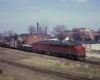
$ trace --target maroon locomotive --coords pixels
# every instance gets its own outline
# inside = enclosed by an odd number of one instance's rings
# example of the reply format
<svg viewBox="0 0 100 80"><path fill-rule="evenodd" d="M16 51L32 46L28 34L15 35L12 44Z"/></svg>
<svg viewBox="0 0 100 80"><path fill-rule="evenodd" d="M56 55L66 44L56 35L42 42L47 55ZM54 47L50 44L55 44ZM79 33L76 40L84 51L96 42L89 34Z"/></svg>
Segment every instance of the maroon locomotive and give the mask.
<svg viewBox="0 0 100 80"><path fill-rule="evenodd" d="M77 59L83 59L84 61L86 54L85 49L82 45L81 43L70 41L65 42L55 41L40 41L33 43L32 47L34 48L31 50L35 51L45 53L49 55L62 56L69 57Z"/></svg>

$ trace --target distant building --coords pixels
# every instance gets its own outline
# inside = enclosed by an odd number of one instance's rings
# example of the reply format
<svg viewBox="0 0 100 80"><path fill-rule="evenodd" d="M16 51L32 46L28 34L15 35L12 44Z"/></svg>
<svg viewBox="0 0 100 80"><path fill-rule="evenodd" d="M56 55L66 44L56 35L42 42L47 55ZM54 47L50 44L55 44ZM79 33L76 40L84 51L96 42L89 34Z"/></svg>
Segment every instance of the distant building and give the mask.
<svg viewBox="0 0 100 80"><path fill-rule="evenodd" d="M69 30L65 30L67 31L63 31L62 35L63 33L63 36L69 37L69 39L72 39L73 33L73 31Z"/></svg>
<svg viewBox="0 0 100 80"><path fill-rule="evenodd" d="M4 42L5 40L4 36L3 38L2 36L0 39L0 42Z"/></svg>
<svg viewBox="0 0 100 80"><path fill-rule="evenodd" d="M95 32L93 30L86 28L85 29L81 30L83 29L80 30L80 35L82 38L82 40L92 40L93 41L95 36Z"/></svg>
<svg viewBox="0 0 100 80"><path fill-rule="evenodd" d="M95 32L95 39L96 41L100 41L100 32Z"/></svg>
<svg viewBox="0 0 100 80"><path fill-rule="evenodd" d="M92 30L88 28L79 28L75 30L76 34L77 32L78 34L82 40L93 40L91 41L95 40L95 32Z"/></svg>
<svg viewBox="0 0 100 80"><path fill-rule="evenodd" d="M90 40L94 41L95 39L95 32L92 30L88 28L77 28L73 30L74 31L68 30L64 31L63 34L65 36L70 37L68 38L72 39L76 37L76 40Z"/></svg>
<svg viewBox="0 0 100 80"><path fill-rule="evenodd" d="M34 33L36 34L24 34L19 37L21 41L24 41L25 44L32 44L34 42L38 41L42 41L50 38L50 35L43 34L39 33ZM20 37L21 37L22 38L20 38Z"/></svg>

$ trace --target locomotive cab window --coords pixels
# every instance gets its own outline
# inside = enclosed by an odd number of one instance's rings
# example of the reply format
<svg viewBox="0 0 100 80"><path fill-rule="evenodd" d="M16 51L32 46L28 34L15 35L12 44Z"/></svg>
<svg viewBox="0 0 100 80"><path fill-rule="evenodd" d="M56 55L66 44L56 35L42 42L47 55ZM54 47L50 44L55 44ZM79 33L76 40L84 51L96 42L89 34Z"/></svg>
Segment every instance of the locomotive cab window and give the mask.
<svg viewBox="0 0 100 80"><path fill-rule="evenodd" d="M75 44L75 46L82 46L82 44Z"/></svg>
<svg viewBox="0 0 100 80"><path fill-rule="evenodd" d="M71 45L71 48L75 47L73 46L75 45Z"/></svg>
<svg viewBox="0 0 100 80"><path fill-rule="evenodd" d="M69 48L69 45L63 45L64 48Z"/></svg>

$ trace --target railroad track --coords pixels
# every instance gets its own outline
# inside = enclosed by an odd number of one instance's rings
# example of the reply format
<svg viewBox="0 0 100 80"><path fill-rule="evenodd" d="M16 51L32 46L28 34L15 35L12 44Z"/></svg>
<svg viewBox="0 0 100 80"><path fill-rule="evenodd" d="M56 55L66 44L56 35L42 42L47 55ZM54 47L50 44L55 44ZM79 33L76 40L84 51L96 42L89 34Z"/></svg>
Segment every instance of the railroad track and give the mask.
<svg viewBox="0 0 100 80"><path fill-rule="evenodd" d="M95 61L91 60L93 61L89 60L85 60L81 61L77 60L73 60L76 61L80 61L79 62L91 64L96 65L100 65L100 61ZM7 48L19 50L21 49L7 47ZM30 50L21 50L24 51L30 52ZM68 60L74 61L72 60L74 59L68 59L67 57L67 61ZM5 47L4 46L4 48L5 48ZM43 53L43 55L44 55L44 54Z"/></svg>
<svg viewBox="0 0 100 80"><path fill-rule="evenodd" d="M0 59L0 62L4 63L15 66L28 69L35 71L36 71L49 74L53 74L57 76L63 77L68 79L77 80L100 80L99 78L93 77L89 78L91 77L88 77L84 76L86 77L76 76L72 75L58 72L48 70L35 67L22 64L10 61L2 59Z"/></svg>
<svg viewBox="0 0 100 80"><path fill-rule="evenodd" d="M91 64L92 65L96 65L100 66L100 61L96 61L85 59L87 60L83 60L81 61L77 60L67 59L72 61L76 62L75 61L83 63Z"/></svg>
<svg viewBox="0 0 100 80"><path fill-rule="evenodd" d="M96 65L100 65L100 61L96 61L86 60L85 61L81 61L81 62L91 64Z"/></svg>
<svg viewBox="0 0 100 80"><path fill-rule="evenodd" d="M88 59L84 60L83 60L79 62L86 63L96 65L100 65L100 61L87 60ZM25 51L27 50L23 50L21 51ZM78 60L76 60L76 61L80 61ZM73 59L68 59L71 60ZM17 50L19 50L18 48ZM30 52L29 50L28 52ZM75 58L74 60L75 62ZM13 49L14 49L14 48L13 47ZM43 53L43 55L44 55L44 54Z"/></svg>

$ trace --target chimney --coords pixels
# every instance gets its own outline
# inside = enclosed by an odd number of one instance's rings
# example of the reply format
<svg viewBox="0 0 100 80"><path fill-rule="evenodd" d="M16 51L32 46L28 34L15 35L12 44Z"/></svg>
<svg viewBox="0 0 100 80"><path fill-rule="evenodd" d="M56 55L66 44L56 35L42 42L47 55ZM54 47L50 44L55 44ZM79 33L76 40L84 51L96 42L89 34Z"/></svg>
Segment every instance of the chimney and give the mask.
<svg viewBox="0 0 100 80"><path fill-rule="evenodd" d="M37 21L37 32L38 34L39 23Z"/></svg>

